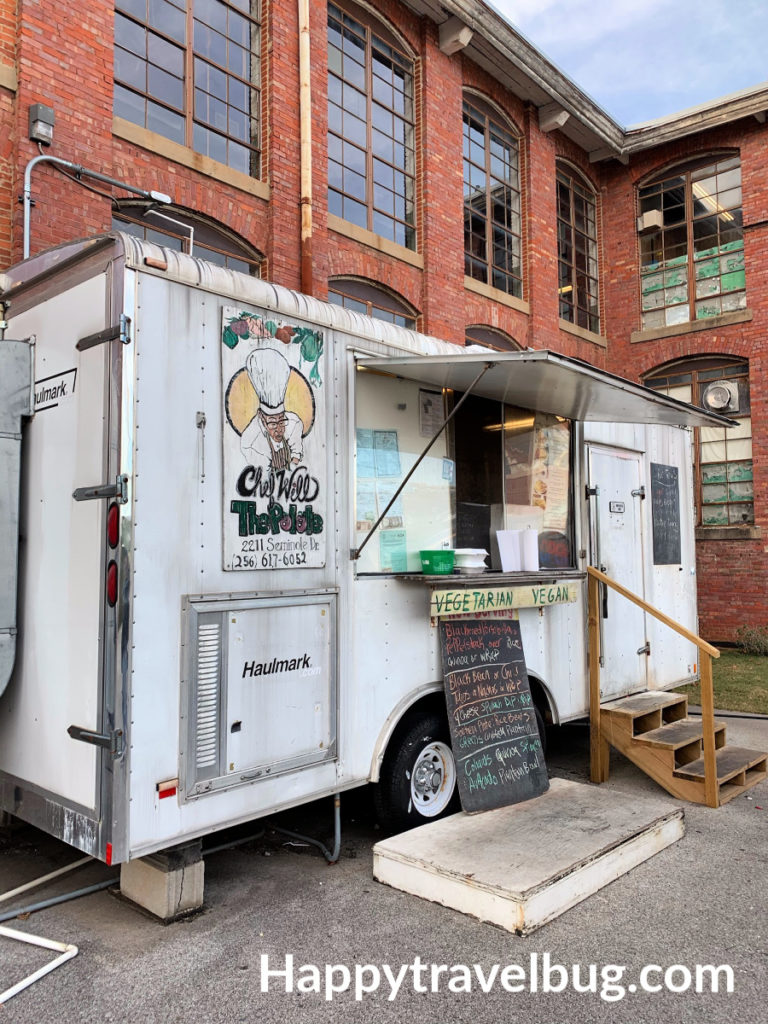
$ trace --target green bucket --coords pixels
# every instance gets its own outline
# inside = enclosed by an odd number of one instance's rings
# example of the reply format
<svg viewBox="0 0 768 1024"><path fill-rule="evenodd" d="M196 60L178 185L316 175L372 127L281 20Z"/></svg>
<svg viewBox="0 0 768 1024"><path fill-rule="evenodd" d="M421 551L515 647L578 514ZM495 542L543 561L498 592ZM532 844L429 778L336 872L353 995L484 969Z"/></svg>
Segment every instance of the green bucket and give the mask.
<svg viewBox="0 0 768 1024"><path fill-rule="evenodd" d="M453 550L441 549L443 550L424 550L420 551L420 556L423 574L431 575L447 575L453 573L454 569L454 560L455 554Z"/></svg>

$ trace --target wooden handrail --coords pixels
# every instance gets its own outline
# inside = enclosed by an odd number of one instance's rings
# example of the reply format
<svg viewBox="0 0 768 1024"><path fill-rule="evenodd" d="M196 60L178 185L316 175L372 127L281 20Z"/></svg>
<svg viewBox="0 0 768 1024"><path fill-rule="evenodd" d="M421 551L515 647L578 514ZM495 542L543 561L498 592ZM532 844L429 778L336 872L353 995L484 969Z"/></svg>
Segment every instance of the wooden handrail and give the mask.
<svg viewBox="0 0 768 1024"><path fill-rule="evenodd" d="M600 647L598 582L605 584L694 644L699 649L701 664L700 671L705 799L707 806L715 808L720 804L717 776L714 719L714 700L712 659L720 657L720 651L594 567L588 565L588 630L590 693L590 746L591 780L597 783L607 781L609 750L607 742L602 737L600 702Z"/></svg>
<svg viewBox="0 0 768 1024"><path fill-rule="evenodd" d="M589 575L594 577L632 602L696 645L700 651L708 653L712 657L717 659L720 655L720 651L657 609L632 592L619 584L599 570L592 566L588 566L587 571Z"/></svg>

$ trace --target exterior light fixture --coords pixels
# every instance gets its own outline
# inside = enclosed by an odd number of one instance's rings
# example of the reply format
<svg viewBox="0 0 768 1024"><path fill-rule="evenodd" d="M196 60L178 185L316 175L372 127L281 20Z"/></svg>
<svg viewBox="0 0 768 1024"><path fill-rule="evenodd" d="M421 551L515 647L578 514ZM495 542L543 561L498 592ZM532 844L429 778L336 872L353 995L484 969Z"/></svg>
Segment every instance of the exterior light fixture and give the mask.
<svg viewBox="0 0 768 1024"><path fill-rule="evenodd" d="M29 106L29 139L47 146L53 142L53 133L55 117L53 109L43 104L36 103Z"/></svg>

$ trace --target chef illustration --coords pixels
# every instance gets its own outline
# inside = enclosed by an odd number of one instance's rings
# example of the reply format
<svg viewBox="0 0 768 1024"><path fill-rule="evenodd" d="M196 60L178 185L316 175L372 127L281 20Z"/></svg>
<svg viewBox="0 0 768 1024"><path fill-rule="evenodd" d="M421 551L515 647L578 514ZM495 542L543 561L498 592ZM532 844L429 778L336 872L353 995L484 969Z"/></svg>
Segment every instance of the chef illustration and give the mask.
<svg viewBox="0 0 768 1024"><path fill-rule="evenodd" d="M243 431L241 437L241 449L244 456L255 466L261 465L275 471L290 469L300 464L303 454L303 422L296 413L285 410L285 396L292 367L282 354L274 349L265 347L255 350L248 355L246 362L246 371L260 404L256 414Z"/></svg>

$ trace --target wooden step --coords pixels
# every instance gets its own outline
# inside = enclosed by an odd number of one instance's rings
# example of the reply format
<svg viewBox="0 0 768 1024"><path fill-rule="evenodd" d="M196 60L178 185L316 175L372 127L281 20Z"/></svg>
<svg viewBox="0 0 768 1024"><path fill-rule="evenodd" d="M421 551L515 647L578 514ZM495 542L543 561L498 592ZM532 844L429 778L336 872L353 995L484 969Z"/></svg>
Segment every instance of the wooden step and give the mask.
<svg viewBox="0 0 768 1024"><path fill-rule="evenodd" d="M768 757L766 753L745 748L730 746L726 746L716 751L717 781L719 785L726 783L740 775L753 771L757 773L766 773L766 764ZM675 777L694 780L703 780L705 775L704 757L687 764L680 766L674 770Z"/></svg>
<svg viewBox="0 0 768 1024"><path fill-rule="evenodd" d="M648 714L654 711L684 705L687 709L687 697L683 694L671 693L663 691L648 691L614 701L603 703L600 706L602 712L634 718Z"/></svg>
<svg viewBox="0 0 768 1024"><path fill-rule="evenodd" d="M636 742L646 744L653 747L676 750L703 738L702 720L698 719L681 719L643 733L634 737ZM717 736L724 737L726 726L723 721L715 720L716 746L722 747L723 743L718 743Z"/></svg>
<svg viewBox="0 0 768 1024"><path fill-rule="evenodd" d="M615 743L612 737L613 727L634 737L656 730L667 724L687 718L687 697L683 694L671 693L663 691L649 691L600 705L601 720L607 728L609 741Z"/></svg>

